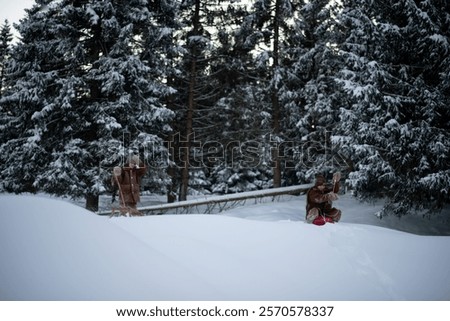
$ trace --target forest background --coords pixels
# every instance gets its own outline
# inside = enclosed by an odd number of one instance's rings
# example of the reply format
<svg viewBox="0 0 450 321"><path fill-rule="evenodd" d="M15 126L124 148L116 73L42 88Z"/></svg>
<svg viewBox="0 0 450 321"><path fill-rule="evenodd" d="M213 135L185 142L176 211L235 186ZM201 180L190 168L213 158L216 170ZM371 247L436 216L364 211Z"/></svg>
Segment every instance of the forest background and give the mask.
<svg viewBox="0 0 450 321"><path fill-rule="evenodd" d="M20 35L20 40L13 44L11 27L7 21L2 25L0 39L0 192L40 192L86 199L86 208L97 211L99 195L111 192L111 168L124 163L130 154L139 154L149 169L142 188L147 191L167 194L168 201L185 200L192 193L230 193L313 182L316 173L329 174L341 170L346 185L361 199L386 198L384 214L404 215L413 208L434 213L450 202L450 42L450 3L445 0L340 1L318 0L219 1L215 0L116 1L112 0L37 0L15 27Z"/></svg>

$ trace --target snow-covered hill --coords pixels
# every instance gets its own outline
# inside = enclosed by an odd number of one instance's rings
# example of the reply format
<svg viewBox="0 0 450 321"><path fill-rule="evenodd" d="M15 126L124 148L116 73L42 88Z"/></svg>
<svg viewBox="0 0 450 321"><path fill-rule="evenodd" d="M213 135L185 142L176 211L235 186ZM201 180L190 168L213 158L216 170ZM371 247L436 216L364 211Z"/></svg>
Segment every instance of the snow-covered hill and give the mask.
<svg viewBox="0 0 450 321"><path fill-rule="evenodd" d="M303 221L304 196L281 203L266 203L235 209L219 215L169 215L132 218L111 218L98 216L68 202L45 197L2 195L0 199L0 300L450 300L450 236L424 236L367 224L377 210L377 206L362 206L348 196L335 203L345 211L342 222L321 227L307 224Z"/></svg>

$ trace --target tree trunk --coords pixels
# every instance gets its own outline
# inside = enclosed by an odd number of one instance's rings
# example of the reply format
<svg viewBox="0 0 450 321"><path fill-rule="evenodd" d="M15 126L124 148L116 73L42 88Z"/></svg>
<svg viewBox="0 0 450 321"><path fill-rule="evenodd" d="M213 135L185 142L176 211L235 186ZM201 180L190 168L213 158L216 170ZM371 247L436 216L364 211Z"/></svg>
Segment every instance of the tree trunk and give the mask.
<svg viewBox="0 0 450 321"><path fill-rule="evenodd" d="M87 194L86 197L86 209L95 212L97 212L99 208L99 195Z"/></svg>
<svg viewBox="0 0 450 321"><path fill-rule="evenodd" d="M193 113L195 106L195 92L196 80L198 48L196 44L194 43L191 48L190 53L191 58L190 65L190 71L189 88L187 109L186 122L186 136L184 144L183 166L181 176L181 182L179 200L183 201L187 199L188 188L189 184L190 160L191 141L193 133ZM199 35L201 30L200 25L200 0L196 0L192 23L193 25L192 35Z"/></svg>
<svg viewBox="0 0 450 321"><path fill-rule="evenodd" d="M280 111L277 93L276 92L272 94L273 116L273 125L272 129L275 137L275 141L276 147L272 149L272 155L271 155L273 162L273 187L281 187L281 170L280 151L279 149L281 145L278 138L280 133L280 117L279 115Z"/></svg>
<svg viewBox="0 0 450 321"><path fill-rule="evenodd" d="M192 58L191 67L191 74L189 86L189 90L188 107L186 119L186 139L184 143L183 165L181 177L181 184L180 189L179 200L182 201L187 200L187 196L189 181L190 159L191 139L193 132L193 113L195 102L194 96L195 80L196 66L196 62L195 58Z"/></svg>
<svg viewBox="0 0 450 321"><path fill-rule="evenodd" d="M170 185L167 186L167 203L174 203L176 200L176 193L174 188L176 181L176 167L172 165L169 165L167 172L170 178L171 178L171 181Z"/></svg>
<svg viewBox="0 0 450 321"><path fill-rule="evenodd" d="M276 140L276 148L272 149L273 169L273 187L281 187L281 164L279 154L279 139L278 139L280 132L280 109L278 97L278 88L276 83L272 90L272 130ZM281 4L279 0L277 0L275 5L274 28L273 59L272 74L274 78L279 65L279 30L280 8Z"/></svg>

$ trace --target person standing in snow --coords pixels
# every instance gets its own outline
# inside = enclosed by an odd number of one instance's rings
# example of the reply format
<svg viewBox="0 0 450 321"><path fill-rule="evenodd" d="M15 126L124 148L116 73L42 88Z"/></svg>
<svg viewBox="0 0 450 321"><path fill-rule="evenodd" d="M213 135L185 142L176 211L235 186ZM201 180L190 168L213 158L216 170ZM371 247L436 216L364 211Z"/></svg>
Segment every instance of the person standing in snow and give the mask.
<svg viewBox="0 0 450 321"><path fill-rule="evenodd" d="M341 217L341 210L332 207L332 201L337 200L338 196L337 194L339 190L340 173L335 173L333 176L333 185L330 187L326 185L325 177L321 175L316 176L315 186L310 189L307 194L306 216L306 220L308 223L312 223L316 225L322 225L328 222L334 223L339 221Z"/></svg>
<svg viewBox="0 0 450 321"><path fill-rule="evenodd" d="M133 155L135 156L130 157L128 167L123 167L116 166L113 170L112 185L119 187L121 206L132 209L136 209L136 205L140 200L140 184L142 176L146 174L146 168L137 155Z"/></svg>

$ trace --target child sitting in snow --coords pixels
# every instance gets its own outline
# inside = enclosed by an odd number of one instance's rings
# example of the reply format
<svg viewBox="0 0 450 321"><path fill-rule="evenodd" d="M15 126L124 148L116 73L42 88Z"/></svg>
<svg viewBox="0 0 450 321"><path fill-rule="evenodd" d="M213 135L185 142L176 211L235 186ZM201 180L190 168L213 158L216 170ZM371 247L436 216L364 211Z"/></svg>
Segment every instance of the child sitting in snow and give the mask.
<svg viewBox="0 0 450 321"><path fill-rule="evenodd" d="M330 223L338 222L341 216L341 210L332 207L332 202L338 198L337 193L339 190L340 173L335 173L333 176L333 187L326 186L326 181L323 175L316 176L315 186L310 189L307 194L306 216L306 220L308 223L312 223L316 225L323 225L327 222L332 222Z"/></svg>

